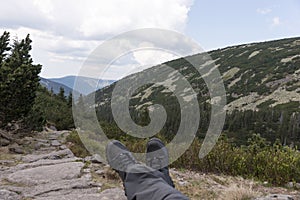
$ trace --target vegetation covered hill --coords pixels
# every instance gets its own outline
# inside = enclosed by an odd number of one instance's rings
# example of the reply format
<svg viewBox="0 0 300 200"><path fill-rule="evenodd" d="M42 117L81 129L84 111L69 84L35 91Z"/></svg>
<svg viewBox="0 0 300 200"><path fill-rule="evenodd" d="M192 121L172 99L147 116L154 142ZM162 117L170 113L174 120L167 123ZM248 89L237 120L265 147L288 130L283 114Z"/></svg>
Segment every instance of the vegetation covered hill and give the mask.
<svg viewBox="0 0 300 200"><path fill-rule="evenodd" d="M99 80L95 78L86 77L82 76L64 76L66 77L56 78L50 78L49 80L53 82L62 84L70 88L75 89L74 86L75 80L77 83L78 87L76 88L78 92L84 95L87 95L95 91L95 89L100 89L114 82L114 80L103 80L101 79Z"/></svg>
<svg viewBox="0 0 300 200"><path fill-rule="evenodd" d="M72 88L69 87L63 84L52 81L49 79L45 79L47 78L40 77L40 84L44 87L48 89L50 92L52 89L53 93L58 94L60 92L61 88L63 88L65 95L70 95L68 94L72 93ZM76 92L76 93L80 94L77 92Z"/></svg>
<svg viewBox="0 0 300 200"><path fill-rule="evenodd" d="M293 143L300 144L300 38L290 38L280 40L248 44L224 48L212 51L208 53L214 61L222 76L227 94L227 116L224 131L228 136L234 138L236 144L245 144L250 136L254 133L258 133L273 143L278 137L283 145ZM165 137L171 139L177 131L180 121L180 108L176 98L162 87L156 87L150 84L142 87L131 97L130 104L131 116L136 123L141 124L147 124L149 121L148 113L146 108L150 105L158 103L164 106L168 114L168 118L164 128L161 132ZM201 115L200 127L198 131L198 137L203 138L208 126L210 117L210 112L209 95L208 90L201 76L183 57L148 69L155 71L155 69L167 65L181 73L189 82L197 93ZM111 95L114 88L115 84L112 85L96 92L96 100L95 105L98 112L98 117L100 121L114 122L110 109ZM176 79L175 75L170 74L169 79L165 81L171 83ZM196 60L202 56L198 54L188 58ZM129 75L130 78L134 78L140 74Z"/></svg>

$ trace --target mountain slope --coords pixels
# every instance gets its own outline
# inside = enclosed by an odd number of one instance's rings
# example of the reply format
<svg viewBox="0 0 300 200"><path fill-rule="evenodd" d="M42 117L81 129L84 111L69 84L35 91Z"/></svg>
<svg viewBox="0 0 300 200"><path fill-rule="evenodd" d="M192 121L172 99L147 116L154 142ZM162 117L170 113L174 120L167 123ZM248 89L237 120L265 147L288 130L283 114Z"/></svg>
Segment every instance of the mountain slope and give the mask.
<svg viewBox="0 0 300 200"><path fill-rule="evenodd" d="M50 89L51 91L52 89L55 94L58 94L60 90L60 88L63 88L65 92L66 97L68 94L72 93L72 88L69 87L63 84L52 81L49 79L44 78L40 77L40 84L45 87L50 91Z"/></svg>
<svg viewBox="0 0 300 200"><path fill-rule="evenodd" d="M214 51L210 53L213 59L220 59L215 63L220 65L219 69L223 75L223 78L228 96L228 110L240 109L245 110L258 110L263 107L274 107L278 105L287 103L291 101L299 101L300 99L299 89L300 83L300 38L293 38L291 39L287 39L261 43L257 43L246 45L242 45L234 47L226 48L220 51Z"/></svg>
<svg viewBox="0 0 300 200"><path fill-rule="evenodd" d="M300 37L272 41L240 45L212 51L208 53L214 61L222 76L227 94L227 117L224 130L237 136L242 140L246 140L246 137L253 132L260 133L271 140L278 138L284 143L289 141L300 140L300 47ZM149 84L142 87L131 97L130 104L131 117L137 123L146 125L149 121L146 108L150 105L157 104L162 104L165 108L169 117L174 119L168 119L163 131L166 135L176 133L180 119L180 108L176 99L172 93L154 85ZM205 133L210 116L209 95L209 91L200 74L184 59L180 58L148 69L141 73L149 71L154 71L167 65L181 73L188 81L197 93L201 114L201 118L199 134ZM111 96L115 83L110 86L102 89L96 92L96 105L98 112L98 116L100 120L113 121L110 108ZM200 62L202 54L198 54L189 57L188 59L199 60L199 65L206 65ZM165 81L171 83L179 77L171 73ZM131 79L138 77L140 73L129 75ZM244 133L238 135L237 132Z"/></svg>

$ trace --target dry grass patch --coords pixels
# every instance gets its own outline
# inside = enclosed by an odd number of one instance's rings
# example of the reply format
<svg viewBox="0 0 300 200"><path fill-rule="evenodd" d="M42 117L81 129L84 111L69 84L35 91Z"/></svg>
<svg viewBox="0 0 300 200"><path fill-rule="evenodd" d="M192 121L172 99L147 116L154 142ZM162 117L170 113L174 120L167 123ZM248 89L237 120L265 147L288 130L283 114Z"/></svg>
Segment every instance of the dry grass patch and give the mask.
<svg viewBox="0 0 300 200"><path fill-rule="evenodd" d="M255 198L261 196L261 193L253 189L252 185L242 184L241 185L235 184L231 184L223 191L220 197L220 199L225 200L250 200Z"/></svg>

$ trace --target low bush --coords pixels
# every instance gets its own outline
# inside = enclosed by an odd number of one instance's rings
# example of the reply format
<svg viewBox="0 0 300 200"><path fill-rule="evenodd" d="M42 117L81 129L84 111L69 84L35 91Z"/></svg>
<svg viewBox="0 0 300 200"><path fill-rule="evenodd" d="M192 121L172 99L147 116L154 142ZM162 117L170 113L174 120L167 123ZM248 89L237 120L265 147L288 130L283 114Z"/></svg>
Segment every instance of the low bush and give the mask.
<svg viewBox="0 0 300 200"><path fill-rule="evenodd" d="M294 148L281 145L278 141L273 144L268 143L264 138L257 134L254 134L249 140L248 145L239 147L236 146L225 137L220 138L220 139L213 149L207 156L202 159L198 159L198 153L200 149L199 141L195 141L182 157L171 165L175 167L186 168L204 172L219 173L236 176L241 176L247 178L252 178L270 183L274 185L283 185L291 181L297 182L300 181L300 153Z"/></svg>
<svg viewBox="0 0 300 200"><path fill-rule="evenodd" d="M199 158L199 151L201 146L201 142L197 137L189 148L181 157L171 164L171 167L182 169L188 169L208 173L225 174L235 176L241 176L245 178L249 178L267 182L274 185L283 185L290 181L295 182L300 182L300 154L296 148L281 145L279 141L272 144L258 134L254 134L248 141L248 145L240 146L235 145L235 144L223 134L210 153L202 159ZM146 145L148 140L122 136L120 139L132 152L141 153L145 152ZM74 144L71 148L75 155L80 157L84 157L90 154L82 143L76 131L73 131L66 140ZM89 136L82 138L92 149L97 149L97 142L92 138L93 134L89 134ZM159 136L162 140L166 141L163 136Z"/></svg>
<svg viewBox="0 0 300 200"><path fill-rule="evenodd" d="M70 147L69 147L72 152L73 152L76 157L80 157L83 158L90 155L90 154L86 148L85 147L80 138L78 134L74 129L68 136L67 135L66 141L71 143Z"/></svg>
<svg viewBox="0 0 300 200"><path fill-rule="evenodd" d="M62 99L60 96L56 95L51 92L47 91L47 89L40 86L37 92L36 91L36 96L33 107L26 118L24 123L33 130L41 130L43 126L47 123L52 124L59 130L64 130L73 128L74 124L72 116L72 108L68 103L66 99Z"/></svg>

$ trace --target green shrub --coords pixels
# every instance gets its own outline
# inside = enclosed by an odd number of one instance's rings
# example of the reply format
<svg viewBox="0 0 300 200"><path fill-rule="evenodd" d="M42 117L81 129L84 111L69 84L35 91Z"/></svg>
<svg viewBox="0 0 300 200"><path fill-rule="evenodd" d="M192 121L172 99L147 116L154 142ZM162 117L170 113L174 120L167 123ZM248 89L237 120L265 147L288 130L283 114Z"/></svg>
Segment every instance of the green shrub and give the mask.
<svg viewBox="0 0 300 200"><path fill-rule="evenodd" d="M90 154L86 148L85 147L80 138L78 134L74 129L68 136L67 135L66 141L71 143L70 149L74 154L75 156L83 158L90 155Z"/></svg>
<svg viewBox="0 0 300 200"><path fill-rule="evenodd" d="M249 144L246 146L237 147L229 141L226 137L222 137L218 142L213 149L205 158L201 159L198 158L199 146L199 142L195 141L182 157L171 166L183 168L188 168L204 172L208 172L242 176L246 178L254 178L258 180L265 181L275 185L283 185L288 182L293 181L300 181L300 153L294 148L283 146L277 141L272 145L259 135L255 133L250 140L249 138Z"/></svg>
<svg viewBox="0 0 300 200"><path fill-rule="evenodd" d="M31 128L35 130L39 130L47 123L52 124L59 130L64 130L73 128L74 126L71 107L66 100L46 90L47 89L40 86L36 94L36 98L33 107L25 121Z"/></svg>
<svg viewBox="0 0 300 200"><path fill-rule="evenodd" d="M253 134L248 140L248 145L238 146L224 135L222 135L210 153L202 159L199 159L199 151L201 146L201 142L197 137L193 142L187 151L170 166L182 169L189 169L207 173L213 173L237 176L241 176L245 178L253 178L262 181L266 181L271 184L276 185L283 185L291 181L300 181L300 153L294 148L281 145L278 140L272 144L258 134ZM117 138L123 142L132 152L141 153L145 152L145 150L148 139L139 139L122 134ZM77 133L73 131L66 140L75 144L71 149L76 156L83 157L87 156L89 154L82 143ZM81 137L88 146L94 151L100 151L99 147L104 145L99 145L95 139L97 138L95 133L89 133ZM108 123L104 125L106 131L112 130L111 137L120 131L113 125L109 125ZM159 134L159 138L168 143L169 141Z"/></svg>

